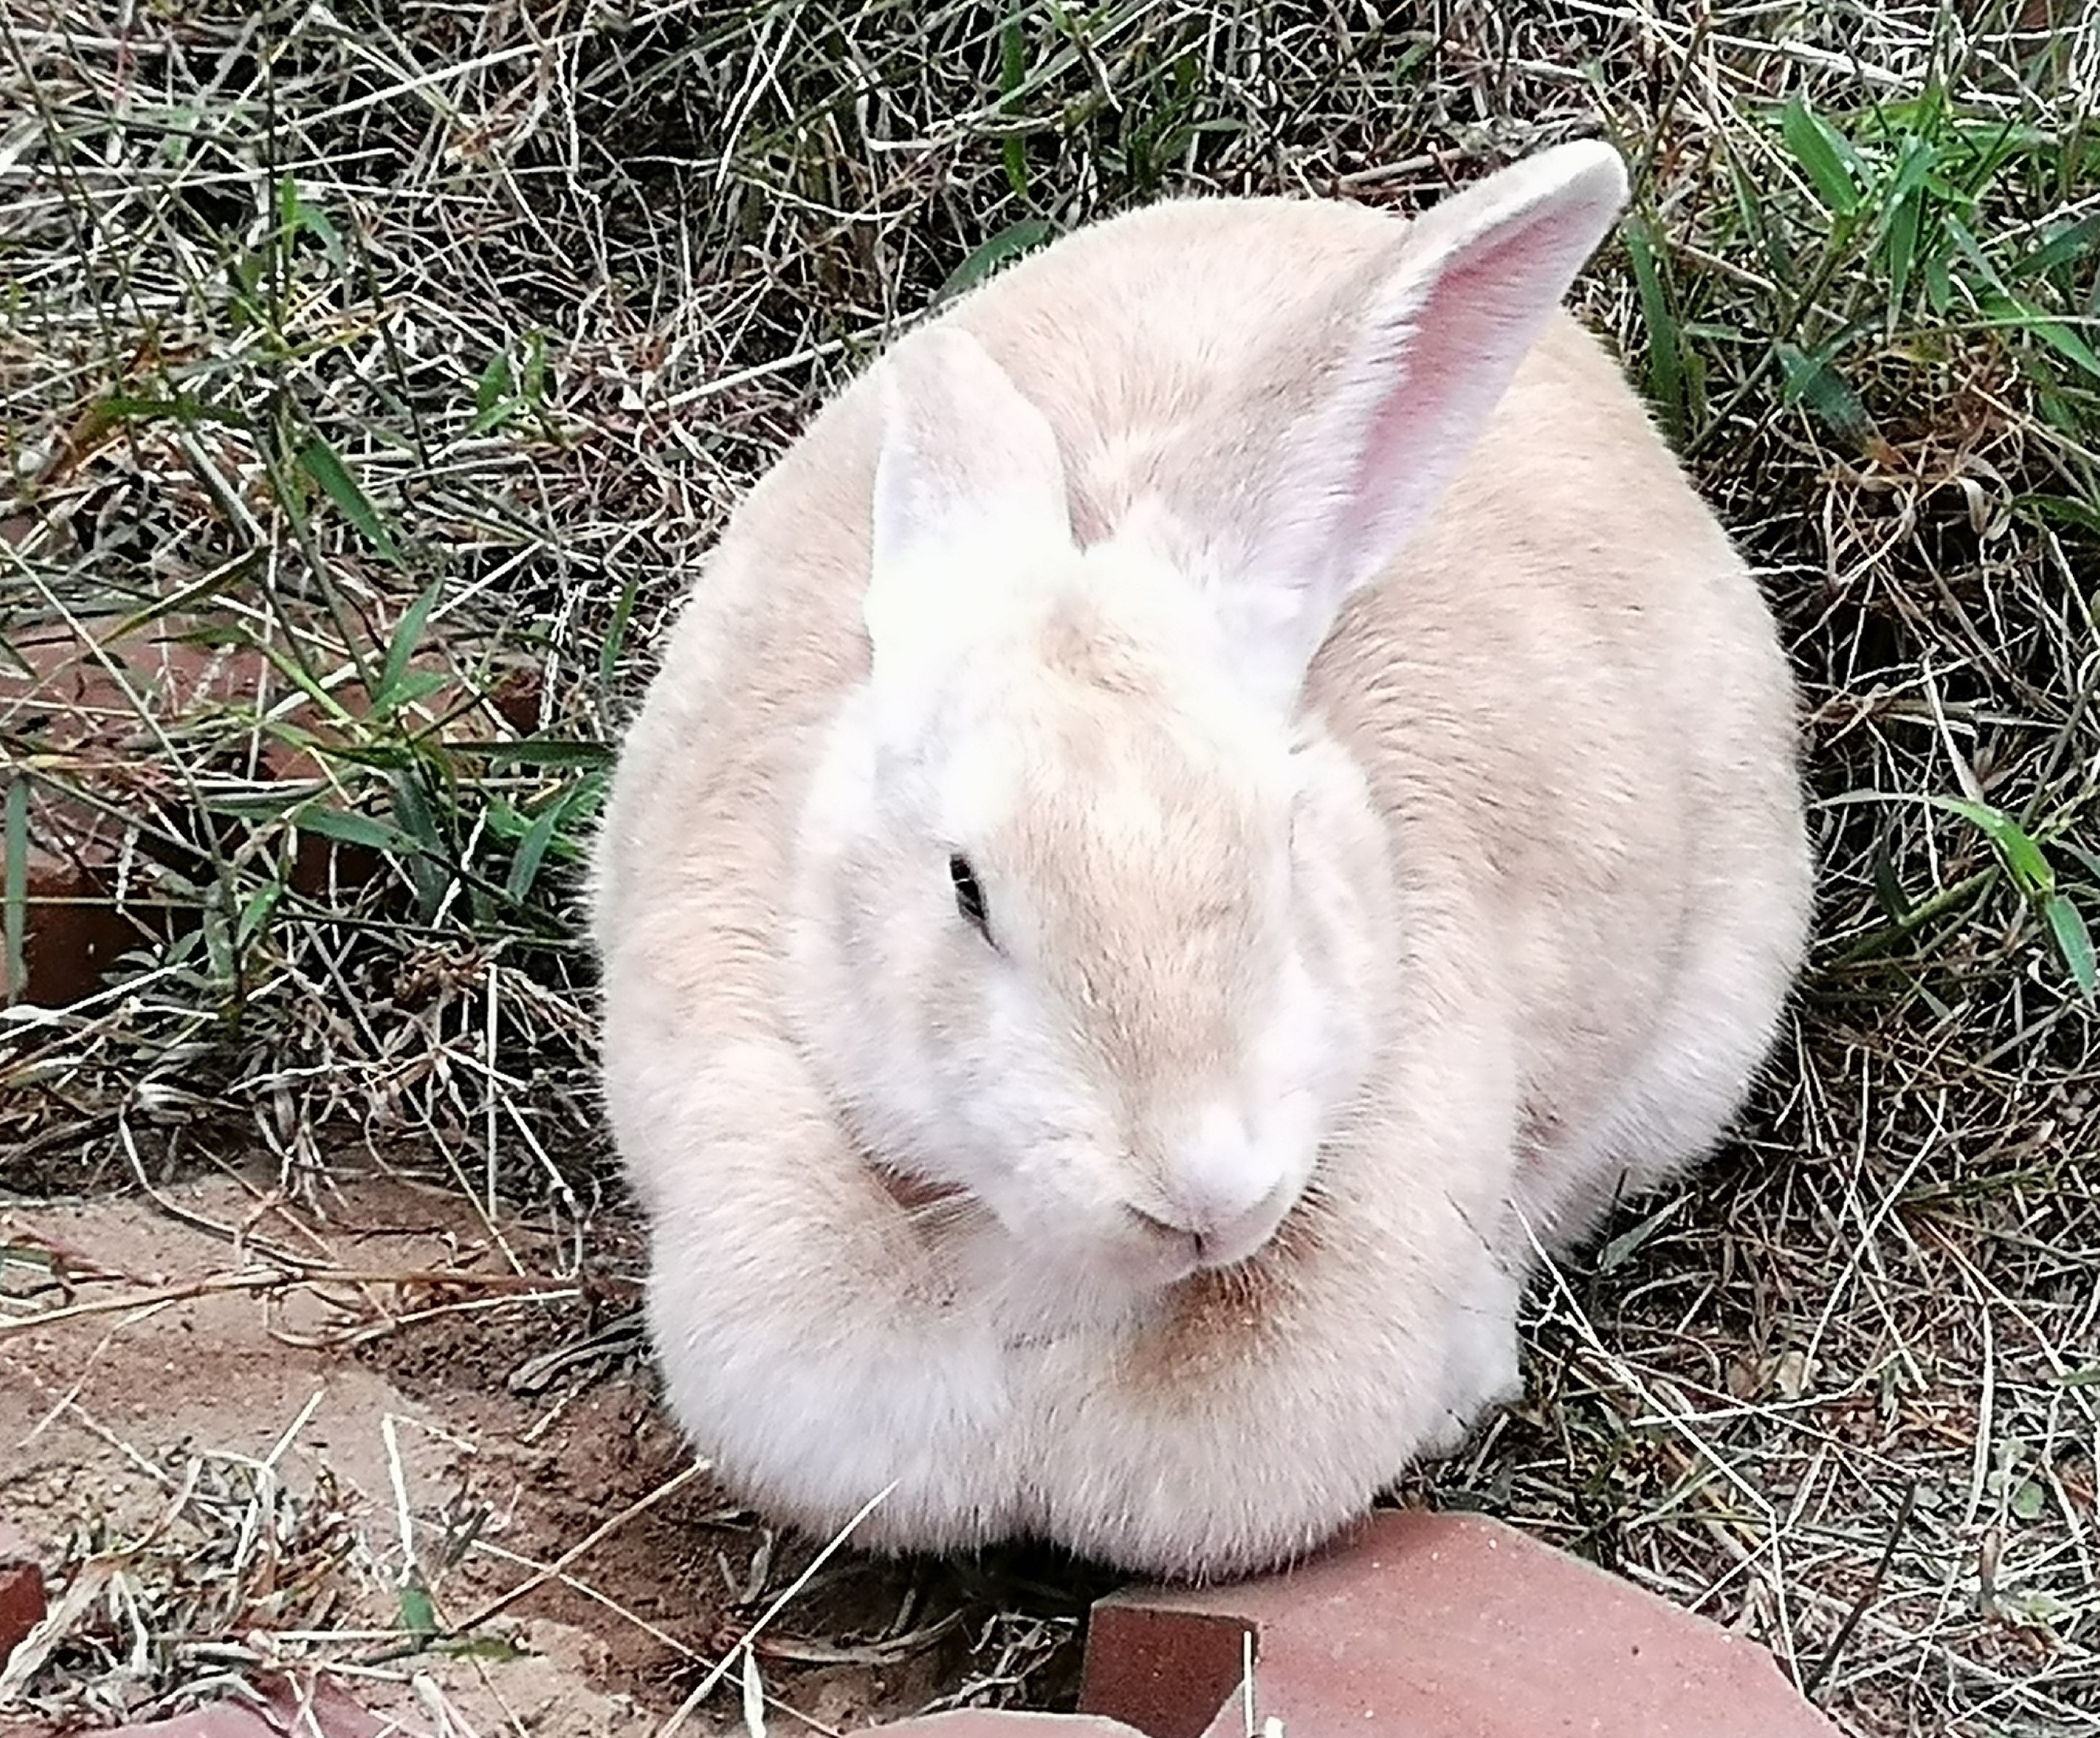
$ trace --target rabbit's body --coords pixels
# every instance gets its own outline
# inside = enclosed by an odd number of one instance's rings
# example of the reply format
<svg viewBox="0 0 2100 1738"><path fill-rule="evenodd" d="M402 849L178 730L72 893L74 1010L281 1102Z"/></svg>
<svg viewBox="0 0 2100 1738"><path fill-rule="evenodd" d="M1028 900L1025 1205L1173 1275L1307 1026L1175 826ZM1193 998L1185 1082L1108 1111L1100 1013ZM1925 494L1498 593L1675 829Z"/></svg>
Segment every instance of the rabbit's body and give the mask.
<svg viewBox="0 0 2100 1738"><path fill-rule="evenodd" d="M1596 343L1554 311L1436 505L1339 609L1312 622L1297 732L1277 929L1229 915L1271 891L1219 866L1261 862L1272 831L1258 778L1241 792L1230 683L1203 673L1211 630L1142 562L982 642L1058 672L1025 729L1055 739L1027 802L997 805L1008 857L1051 864L989 884L995 964L930 933L908 888L924 850L867 792L921 773L951 814L970 746L873 749L896 725L870 707L871 516L886 422L877 378L847 389L740 506L680 621L623 756L598 867L610 1106L655 1237L649 1312L674 1409L734 1486L767 1511L823 1531L893 1484L857 1537L935 1550L1029 1533L1155 1573L1229 1573L1313 1545L1515 1382L1514 1312L1536 1233L1551 1248L1581 1237L1617 1195L1653 1187L1713 1145L1767 1045L1802 946L1810 896L1786 668L1754 584ZM1134 525L1191 571L1225 558L1235 502L1267 488L1279 432L1306 429L1352 311L1403 232L1393 218L1343 205L1221 201L1167 205L1087 230L1002 275L953 312L1055 432L1076 543L1112 545ZM1153 1107L1189 1096L1133 1079L1198 1073L1275 955L1291 1008L1245 1042L1311 1047L1222 1073L1288 1082L1317 1154L1278 1183L1232 1142L1172 1149L1128 1185L1059 1173L1056 1187L1205 1248L1252 1224L1251 1258L1160 1277L1105 1233L1038 1233L1039 1173L1085 1138L1148 1155ZM1070 1061L968 1053L1018 997L1045 1031L1113 1033L1079 1046L1117 1111L1065 1104ZM965 1117L1026 1118L1046 1103L1009 1209L1004 1172L977 1187ZM1146 655L1186 644L1197 677L1158 677L1192 723L1154 733L1107 709L1155 682ZM1128 863L1060 802L1092 778L1119 827L1125 787L1140 792ZM1066 850L1139 890L1113 902L1048 892ZM971 571L995 589L1017 539L978 546Z"/></svg>

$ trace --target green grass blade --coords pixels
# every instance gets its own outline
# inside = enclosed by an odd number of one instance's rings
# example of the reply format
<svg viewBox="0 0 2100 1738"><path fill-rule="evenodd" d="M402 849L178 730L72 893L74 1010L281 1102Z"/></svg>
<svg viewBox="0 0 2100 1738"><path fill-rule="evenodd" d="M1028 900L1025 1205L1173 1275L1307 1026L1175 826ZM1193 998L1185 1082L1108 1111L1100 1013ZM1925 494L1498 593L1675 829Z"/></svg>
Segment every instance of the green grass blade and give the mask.
<svg viewBox="0 0 2100 1738"><path fill-rule="evenodd" d="M1907 300L1922 220L1921 193L1914 189L1901 196L1890 211L1884 244L1885 267L1888 280L1885 298L1889 324L1893 328L1899 320Z"/></svg>
<svg viewBox="0 0 2100 1738"><path fill-rule="evenodd" d="M1646 219L1635 218L1625 227L1625 241L1634 271L1643 321L1649 337L1648 387L1650 398L1662 412L1672 438L1681 443L1685 434L1688 407L1684 401L1681 335L1657 262Z"/></svg>
<svg viewBox="0 0 2100 1738"><path fill-rule="evenodd" d="M434 1603L420 1573L412 1568L399 1590L399 1608L401 1626L419 1647L435 1637L439 1630Z"/></svg>
<svg viewBox="0 0 2100 1738"><path fill-rule="evenodd" d="M431 921L442 903L452 878L447 842L422 778L425 769L411 763L394 774L390 780L397 823L419 849L408 862L417 888L419 921Z"/></svg>
<svg viewBox="0 0 2100 1738"><path fill-rule="evenodd" d="M1046 220L1031 216L1006 225L973 249L946 280L934 298L936 306L961 295L984 280L1001 265L1045 243L1052 233L1052 226Z"/></svg>
<svg viewBox="0 0 2100 1738"><path fill-rule="evenodd" d="M514 389L511 373L507 356L501 349L494 352L477 382L474 399L477 412L485 415L494 410L510 396Z"/></svg>
<svg viewBox="0 0 2100 1738"><path fill-rule="evenodd" d="M459 741L452 745L461 753L485 757L492 765L551 769L578 768L594 770L611 765L615 751L607 744L594 742L535 736L511 742L483 741Z"/></svg>
<svg viewBox="0 0 2100 1738"><path fill-rule="evenodd" d="M426 589L404 611L391 637L377 690L371 698L375 709L383 713L396 709L402 702L402 686L421 638L424 628L443 590L441 580ZM436 677L437 683L443 684L443 677Z"/></svg>
<svg viewBox="0 0 2100 1738"><path fill-rule="evenodd" d="M615 601L603 643L600 647L598 668L598 686L601 698L611 694L639 591L639 579L631 575L624 583Z"/></svg>
<svg viewBox="0 0 2100 1738"><path fill-rule="evenodd" d="M236 929L234 938L236 947L243 949L266 929L286 889L282 883L272 880L259 888L244 902Z"/></svg>
<svg viewBox="0 0 2100 1738"><path fill-rule="evenodd" d="M1932 795L1925 799L1932 805L1966 818L1983 832L1995 847L2021 890L2032 897L2045 897L2055 891L2054 873L2040 847L2013 818L1988 805L1964 799Z"/></svg>
<svg viewBox="0 0 2100 1738"><path fill-rule="evenodd" d="M2011 282L2049 275L2063 267L2080 262L2085 255L2100 248L2100 213L2063 227L2027 256L2007 267L2004 276Z"/></svg>
<svg viewBox="0 0 2100 1738"><path fill-rule="evenodd" d="M1006 20L1000 30L1000 70L1001 112L1010 113L1012 101L1025 84L1026 71L1026 42L1021 15L1017 13ZM1030 195L1026 142L1018 134L1010 134L1002 142L1002 162L1008 183L1016 197L1026 201Z"/></svg>
<svg viewBox="0 0 2100 1738"><path fill-rule="evenodd" d="M1786 104L1781 116L1781 133L1790 151L1807 174L1826 206L1838 217L1849 216L1860 208L1860 193L1852 171L1859 161L1850 143L1811 110L1798 92Z"/></svg>
<svg viewBox="0 0 2100 1738"><path fill-rule="evenodd" d="M505 886L506 895L516 903L524 904L536 880L542 862L563 818L563 804L552 801L534 820L518 844Z"/></svg>
<svg viewBox="0 0 2100 1738"><path fill-rule="evenodd" d="M300 465L373 546L386 561L399 562L399 549L374 508L330 443L318 434L310 435L297 454Z"/></svg>
<svg viewBox="0 0 2100 1738"><path fill-rule="evenodd" d="M1804 403L1835 434L1855 449L1865 450L1879 438L1875 424L1858 393L1826 358L1808 355L1792 343L1782 342L1776 347L1786 379L1786 396L1789 401Z"/></svg>
<svg viewBox="0 0 2100 1738"><path fill-rule="evenodd" d="M318 802L299 811L292 818L298 830L338 842L398 855L416 850L416 842L398 829L364 814Z"/></svg>
<svg viewBox="0 0 2100 1738"><path fill-rule="evenodd" d="M2041 341L2096 380L2100 380L2100 355L2071 328L2017 296L1992 299L1988 306L1997 323L2008 329L2023 331Z"/></svg>
<svg viewBox="0 0 2100 1738"><path fill-rule="evenodd" d="M2081 994L2090 1000L2100 989L2100 973L2097 973L2094 946L2086 921L2079 907L2064 893L2052 893L2043 901L2043 909L2060 953Z"/></svg>

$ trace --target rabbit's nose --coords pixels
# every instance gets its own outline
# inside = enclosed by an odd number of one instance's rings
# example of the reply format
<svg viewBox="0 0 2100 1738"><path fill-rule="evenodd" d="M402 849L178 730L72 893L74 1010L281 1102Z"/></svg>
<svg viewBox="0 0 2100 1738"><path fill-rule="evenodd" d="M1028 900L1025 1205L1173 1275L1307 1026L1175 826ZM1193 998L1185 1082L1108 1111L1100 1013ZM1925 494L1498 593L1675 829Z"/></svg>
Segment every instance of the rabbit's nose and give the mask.
<svg viewBox="0 0 2100 1738"><path fill-rule="evenodd" d="M1215 1102L1203 1108L1171 1154L1163 1192L1170 1208L1166 1216L1208 1242L1238 1230L1246 1220L1270 1205L1286 1182L1285 1161L1255 1139L1246 1119L1235 1107Z"/></svg>

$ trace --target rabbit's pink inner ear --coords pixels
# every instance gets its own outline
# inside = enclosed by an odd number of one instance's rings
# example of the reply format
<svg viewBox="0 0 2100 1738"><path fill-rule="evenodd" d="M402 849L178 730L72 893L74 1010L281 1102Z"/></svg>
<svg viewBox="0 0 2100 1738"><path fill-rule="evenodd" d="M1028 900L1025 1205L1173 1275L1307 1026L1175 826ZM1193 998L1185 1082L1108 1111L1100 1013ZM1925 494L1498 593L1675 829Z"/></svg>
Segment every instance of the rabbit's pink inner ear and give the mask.
<svg viewBox="0 0 2100 1738"><path fill-rule="evenodd" d="M1624 168L1608 146L1566 146L1515 165L1435 207L1408 229L1348 343L1308 408L1278 439L1272 492L1256 507L1269 518L1255 533L1251 583L1282 593L1300 617L1280 651L1312 657L1349 593L1379 574L1434 509L1554 309L1617 215L1625 196ZM1277 616L1274 598L1264 607L1243 607L1236 613L1251 621Z"/></svg>
<svg viewBox="0 0 2100 1738"><path fill-rule="evenodd" d="M1618 200L1577 183L1561 199L1546 201L1396 274L1366 344L1367 359L1384 378L1363 428L1348 515L1338 531L1336 554L1343 571L1332 576L1346 591L1370 578L1429 514L1468 453L1546 323L1617 213Z"/></svg>

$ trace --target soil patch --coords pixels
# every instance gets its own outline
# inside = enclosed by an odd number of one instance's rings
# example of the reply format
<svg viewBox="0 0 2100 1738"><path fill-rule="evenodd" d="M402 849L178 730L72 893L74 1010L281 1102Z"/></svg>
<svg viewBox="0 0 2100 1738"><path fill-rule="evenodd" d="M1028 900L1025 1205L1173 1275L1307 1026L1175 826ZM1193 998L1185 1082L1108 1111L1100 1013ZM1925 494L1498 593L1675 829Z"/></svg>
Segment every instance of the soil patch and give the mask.
<svg viewBox="0 0 2100 1738"><path fill-rule="evenodd" d="M67 1621L16 1696L31 1711L101 1721L176 1709L229 1671L277 1659L321 1664L414 1731L465 1729L611 1738L652 1731L811 1564L820 1542L777 1535L726 1500L660 1411L623 1273L639 1271L631 1227L595 1228L588 1272L553 1233L520 1217L490 1218L457 1192L376 1173L330 1176L324 1198L290 1199L260 1176L226 1173L142 1194L55 1202L0 1198L0 1515L37 1543ZM1026 1553L975 1565L871 1559L843 1551L818 1568L752 1646L758 1678L783 1730L840 1731L946 1701L1057 1701L1075 1688L1077 1621L1092 1580ZM741 1665L684 1729L740 1730Z"/></svg>

